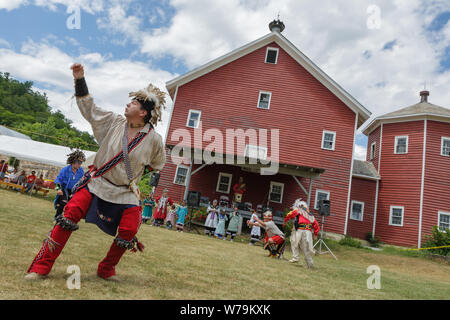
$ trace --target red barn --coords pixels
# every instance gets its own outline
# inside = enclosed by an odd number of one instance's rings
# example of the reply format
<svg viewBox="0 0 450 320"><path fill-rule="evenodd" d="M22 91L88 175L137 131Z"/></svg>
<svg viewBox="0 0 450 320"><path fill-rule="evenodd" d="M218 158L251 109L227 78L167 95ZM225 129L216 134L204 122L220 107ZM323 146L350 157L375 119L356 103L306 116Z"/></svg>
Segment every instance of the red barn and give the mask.
<svg viewBox="0 0 450 320"><path fill-rule="evenodd" d="M317 204L320 199L330 199L332 216L326 220L325 231L343 234L347 234L352 179L354 142L356 131L370 116L370 112L325 73L281 34L284 26L279 20L270 24L271 32L263 37L176 78L168 82L166 86L174 103L166 139L168 159L155 192L158 196L166 187L171 197L177 201L186 198L188 190L199 192L211 201L224 196L233 197L233 186L242 176L247 186L242 201L250 203L254 209L259 204L268 204L275 214L280 215L291 207L295 199L302 198L311 203L312 211L317 213ZM193 147L180 152L178 146ZM184 163L177 162L184 157ZM205 152L210 157L205 159Z"/></svg>
<svg viewBox="0 0 450 320"><path fill-rule="evenodd" d="M367 125L363 132L368 136L367 161L373 168L371 177L376 177L374 181L367 180L356 182L359 178L354 177L353 187L358 186L351 192L351 198L364 204L363 215L364 219L352 221L350 234L359 237L367 232L372 232L384 242L404 246L416 246L420 248L424 240L424 236L431 233L432 226L438 225L442 229L450 227L450 148L450 110L428 103L429 91L421 91L421 103L380 116ZM359 207L356 203L354 218L358 217ZM352 207L350 216L352 220Z"/></svg>

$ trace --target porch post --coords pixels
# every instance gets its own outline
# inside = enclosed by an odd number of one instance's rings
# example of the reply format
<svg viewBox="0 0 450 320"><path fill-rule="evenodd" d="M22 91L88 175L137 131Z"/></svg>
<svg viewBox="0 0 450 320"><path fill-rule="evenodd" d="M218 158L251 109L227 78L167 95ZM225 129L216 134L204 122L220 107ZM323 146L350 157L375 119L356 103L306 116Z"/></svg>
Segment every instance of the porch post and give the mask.
<svg viewBox="0 0 450 320"><path fill-rule="evenodd" d="M314 179L310 178L309 189L307 198L307 202L308 208L310 208L310 204L311 196L312 188L313 180Z"/></svg>
<svg viewBox="0 0 450 320"><path fill-rule="evenodd" d="M191 176L192 166L192 160L193 159L189 158L189 168L186 176L185 189L184 195L183 199L187 202L187 198L189 189Z"/></svg>

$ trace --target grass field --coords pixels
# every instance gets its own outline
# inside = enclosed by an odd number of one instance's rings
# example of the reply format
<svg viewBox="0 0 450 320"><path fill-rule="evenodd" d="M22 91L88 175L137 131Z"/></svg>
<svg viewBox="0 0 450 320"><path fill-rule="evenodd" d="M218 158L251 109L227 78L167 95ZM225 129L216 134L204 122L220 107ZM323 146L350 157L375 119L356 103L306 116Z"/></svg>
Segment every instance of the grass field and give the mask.
<svg viewBox="0 0 450 320"><path fill-rule="evenodd" d="M126 253L117 267L117 274L122 281L118 283L107 282L96 277L97 264L105 255L113 239L99 230L95 225L80 222L80 229L73 234L47 279L32 283L23 281L27 269L39 249L46 234L53 226L52 220L54 213L51 201L37 197L31 197L0 189L0 299L218 299L372 299L450 299L450 266L443 262L340 246L333 242L332 250L340 260L336 261L328 254L313 257L317 270L307 270L302 262L294 265L285 260L269 259L261 246L249 246L247 238L233 243L210 238L194 233L180 233L146 225L142 225L137 237L147 246L143 253ZM78 265L81 269L81 289L68 290L65 280L71 275L65 271L69 265ZM367 289L366 281L370 275L365 272L369 265L378 265L381 270L381 289ZM290 250L286 250L285 258L291 258Z"/></svg>

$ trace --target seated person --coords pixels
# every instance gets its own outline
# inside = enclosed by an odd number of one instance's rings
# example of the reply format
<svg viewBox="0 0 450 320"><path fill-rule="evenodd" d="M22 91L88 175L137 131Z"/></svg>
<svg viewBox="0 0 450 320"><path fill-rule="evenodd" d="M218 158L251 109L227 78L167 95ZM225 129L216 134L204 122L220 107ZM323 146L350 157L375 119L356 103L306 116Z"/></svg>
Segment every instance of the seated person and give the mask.
<svg viewBox="0 0 450 320"><path fill-rule="evenodd" d="M39 189L43 188L44 182L45 182L43 178L43 175L41 174L38 179L35 180L35 187L34 187L36 191L41 190Z"/></svg>
<svg viewBox="0 0 450 320"><path fill-rule="evenodd" d="M26 191L24 191L28 193L31 189L36 179L35 172L36 171L32 171L30 175L26 178L26 185L25 183Z"/></svg>
<svg viewBox="0 0 450 320"><path fill-rule="evenodd" d="M18 180L18 176L19 177L17 173L17 169L14 169L12 173L10 174L8 178L8 182L17 184Z"/></svg>
<svg viewBox="0 0 450 320"><path fill-rule="evenodd" d="M17 184L22 185L24 185L25 187L27 178L25 171L23 170L22 169L20 176L19 174Z"/></svg>
<svg viewBox="0 0 450 320"><path fill-rule="evenodd" d="M278 254L282 246L285 241L285 236L283 232L279 229L273 221L272 212L270 211L266 211L263 216L264 222L257 218L255 218L256 224L265 229L266 232L264 249L269 250L269 256L274 257Z"/></svg>

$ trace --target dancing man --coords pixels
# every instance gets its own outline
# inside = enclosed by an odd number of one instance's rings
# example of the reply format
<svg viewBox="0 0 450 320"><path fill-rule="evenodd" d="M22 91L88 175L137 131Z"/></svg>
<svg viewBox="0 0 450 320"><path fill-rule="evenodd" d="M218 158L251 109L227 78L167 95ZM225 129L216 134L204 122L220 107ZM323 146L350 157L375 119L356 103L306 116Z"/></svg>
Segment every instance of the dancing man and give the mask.
<svg viewBox="0 0 450 320"><path fill-rule="evenodd" d="M313 248L313 238L312 234L314 231L314 236L317 236L320 228L318 222L310 212L307 203L297 198L292 208L293 210L287 214L284 220L283 226L290 220L294 219L294 222L290 240L291 240L291 245L293 257L289 262L295 263L299 261L299 248L301 249L305 257L307 268L314 268L312 256L315 252Z"/></svg>
<svg viewBox="0 0 450 320"><path fill-rule="evenodd" d="M103 279L117 281L114 269L127 249L136 251L135 244L141 252L143 248L135 236L141 223L141 213L139 203L139 191L136 184L140 179L146 168L161 170L166 161L164 148L161 137L153 128L161 118L161 108L165 102L165 94L151 84L145 89L130 93L131 101L126 106L123 116L98 108L89 93L84 76L84 67L78 63L71 66L74 75L76 102L84 118L91 124L94 135L99 145L99 149L95 157L90 180L80 186L66 205L63 214L57 218L54 228L50 231L28 270L25 279L32 280L43 278L50 272L55 261L62 251L72 232L78 229L78 222L82 219L96 224L99 228L112 236L116 236L106 256L98 265L97 275Z"/></svg>
<svg viewBox="0 0 450 320"><path fill-rule="evenodd" d="M71 197L72 195L72 189L76 184L84 175L84 171L81 166L84 161L86 161L85 155L82 151L77 149L68 155L67 163L68 165L61 170L55 180L55 189L57 190L57 194L54 201L54 205L56 212L54 219L61 215L65 206Z"/></svg>

